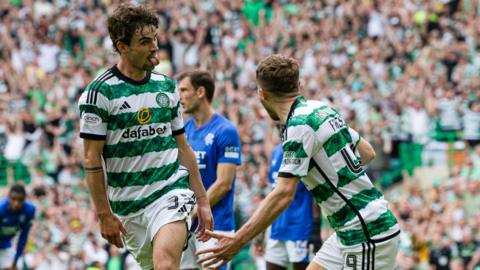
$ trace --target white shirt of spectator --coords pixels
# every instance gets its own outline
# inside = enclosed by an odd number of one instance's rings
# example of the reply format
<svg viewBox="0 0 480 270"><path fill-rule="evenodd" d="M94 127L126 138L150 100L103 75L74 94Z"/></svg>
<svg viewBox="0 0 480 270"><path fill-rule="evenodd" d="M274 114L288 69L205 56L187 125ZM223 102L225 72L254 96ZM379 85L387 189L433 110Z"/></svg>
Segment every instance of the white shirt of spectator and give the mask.
<svg viewBox="0 0 480 270"><path fill-rule="evenodd" d="M417 110L414 108L407 108L407 112L411 126L411 130L409 132L412 134L414 142L423 144L427 142L428 138L428 132L430 127L430 123L428 114L424 108Z"/></svg>
<svg viewBox="0 0 480 270"><path fill-rule="evenodd" d="M384 32L384 21L385 21L382 15L376 11L372 11L369 16L368 27L368 35L371 37L379 36L383 36Z"/></svg>
<svg viewBox="0 0 480 270"><path fill-rule="evenodd" d="M464 135L464 139L469 140L480 140L480 112L474 112L469 109L466 109L464 113L463 119Z"/></svg>
<svg viewBox="0 0 480 270"><path fill-rule="evenodd" d="M444 98L443 98L438 101L437 105L440 112L440 125L442 129L442 130L446 130L450 131L455 130L460 130L461 126L460 115L457 109L458 100L451 100Z"/></svg>
<svg viewBox="0 0 480 270"><path fill-rule="evenodd" d="M22 149L24 148L25 142L25 138L22 134L12 133L7 135L7 143L4 151L4 156L9 160L15 161L21 158L23 152Z"/></svg>
<svg viewBox="0 0 480 270"><path fill-rule="evenodd" d="M40 54L38 58L38 62L41 68L45 71L50 73L51 72L55 71L58 65L57 56L60 51L60 49L57 45L53 44L40 44L39 47Z"/></svg>

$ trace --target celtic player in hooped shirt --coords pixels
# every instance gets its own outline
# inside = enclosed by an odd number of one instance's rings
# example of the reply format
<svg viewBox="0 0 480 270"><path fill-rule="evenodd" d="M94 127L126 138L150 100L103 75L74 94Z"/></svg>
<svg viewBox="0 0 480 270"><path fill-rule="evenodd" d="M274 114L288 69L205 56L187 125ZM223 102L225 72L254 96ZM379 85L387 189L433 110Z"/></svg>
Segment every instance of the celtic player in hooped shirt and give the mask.
<svg viewBox="0 0 480 270"><path fill-rule="evenodd" d="M249 221L234 234L209 233L220 241L215 248L201 250L199 254L210 254L199 261L206 266L227 261L246 243L265 229L285 210L292 200L299 180L303 182L321 208L335 232L324 243L307 269L311 270L360 269L376 269L389 270L394 269L396 254L398 250L399 227L395 218L381 192L375 188L362 167L375 157L374 149L345 123L341 115L332 107L324 103L303 98L299 92L299 66L294 59L278 55L272 55L263 60L256 69L259 99L273 120L286 124L282 134L283 161L278 175L276 187L265 199Z"/></svg>
<svg viewBox="0 0 480 270"><path fill-rule="evenodd" d="M148 7L128 5L119 6L108 19L108 28L114 47L121 56L118 64L104 72L90 83L79 99L80 121L80 135L84 140L85 167L89 189L99 218L101 234L109 243L123 248L124 243L143 269L178 269L183 248L186 243L190 222L190 214L196 202L196 213L199 220L198 237L201 241L210 240L204 229L213 229L213 220L205 189L203 187L193 151L188 144L184 134L183 117L179 101L179 95L174 82L166 76L152 71L153 67L159 63L156 54L158 49L157 44L158 17ZM104 166L106 171L106 182L104 178Z"/></svg>

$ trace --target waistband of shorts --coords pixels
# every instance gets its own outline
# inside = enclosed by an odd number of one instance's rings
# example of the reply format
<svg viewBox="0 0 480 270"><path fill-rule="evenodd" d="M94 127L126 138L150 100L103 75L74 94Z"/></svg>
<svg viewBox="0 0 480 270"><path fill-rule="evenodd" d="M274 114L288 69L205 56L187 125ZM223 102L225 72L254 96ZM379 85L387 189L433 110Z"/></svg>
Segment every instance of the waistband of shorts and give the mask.
<svg viewBox="0 0 480 270"><path fill-rule="evenodd" d="M381 238L375 239L370 239L366 242L375 243L380 243L385 242L389 240L394 238L399 235L401 231L399 230L387 236Z"/></svg>

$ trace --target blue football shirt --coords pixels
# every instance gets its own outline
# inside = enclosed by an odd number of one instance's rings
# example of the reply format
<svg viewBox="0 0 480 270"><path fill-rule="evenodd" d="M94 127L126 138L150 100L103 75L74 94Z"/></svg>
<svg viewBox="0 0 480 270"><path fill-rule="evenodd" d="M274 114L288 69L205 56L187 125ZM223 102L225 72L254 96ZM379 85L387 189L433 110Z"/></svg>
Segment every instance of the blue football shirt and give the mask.
<svg viewBox="0 0 480 270"><path fill-rule="evenodd" d="M290 205L274 222L271 226L271 233L270 238L276 240L280 240L284 241L289 240L293 241L300 240L308 240L310 237L312 229L312 198L311 194L307 189L304 184L300 181L297 187L294 199ZM278 144L272 152L272 155L270 163L269 178L270 183L275 184L282 161L283 155L282 145Z"/></svg>
<svg viewBox="0 0 480 270"><path fill-rule="evenodd" d="M205 189L209 188L217 178L217 167L219 163L231 163L240 165L241 161L240 138L236 127L226 118L218 114L214 114L208 122L200 127L196 127L193 118L189 119L185 125L185 130L187 139L195 154L201 176ZM231 191L212 208L212 212L214 219L214 230L231 231L235 230L234 213L234 196L235 178L233 178ZM193 227L191 228L196 228L196 221Z"/></svg>

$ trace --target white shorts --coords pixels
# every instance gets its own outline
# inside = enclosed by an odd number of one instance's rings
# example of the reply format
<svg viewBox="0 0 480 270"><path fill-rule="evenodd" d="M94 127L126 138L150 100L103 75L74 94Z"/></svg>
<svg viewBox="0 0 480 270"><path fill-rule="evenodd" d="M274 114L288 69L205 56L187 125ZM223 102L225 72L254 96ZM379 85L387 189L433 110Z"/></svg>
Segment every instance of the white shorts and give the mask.
<svg viewBox="0 0 480 270"><path fill-rule="evenodd" d="M378 243L364 243L346 247L341 245L335 233L334 233L324 242L321 248L317 253L313 260L317 264L329 270L339 270L343 269L347 270L373 269L378 270L393 270L395 267L395 262L399 246L399 239L398 235L386 241Z"/></svg>
<svg viewBox="0 0 480 270"><path fill-rule="evenodd" d="M3 269L8 269L12 266L15 256L15 251L13 247L9 247L11 248L1 249L0 250L0 270Z"/></svg>
<svg viewBox="0 0 480 270"><path fill-rule="evenodd" d="M191 221L190 215L195 203L194 193L190 190L184 189L177 189L169 192L150 205L140 214L129 217L121 217L119 218L124 225L128 233L124 238L126 246L129 251L137 261L142 269L153 269L153 261L152 257L153 249L152 241L156 234L162 226L177 221L182 220L186 220L186 229L190 229Z"/></svg>
<svg viewBox="0 0 480 270"><path fill-rule="evenodd" d="M308 244L308 240L288 241L276 240L272 239L268 239L266 246L265 260L268 262L285 267L287 267L289 263L309 263Z"/></svg>
<svg viewBox="0 0 480 270"><path fill-rule="evenodd" d="M208 241L204 242L199 241L196 237L194 233L192 233L188 241L188 245L187 249L183 252L180 265L180 269L203 269L201 265L196 262L198 258L195 254L198 250L214 247L217 244L218 240L214 238L210 238ZM234 231L214 231L221 233L231 233ZM229 264L219 269L224 270L229 269ZM202 255L205 256L208 254L204 254L206 255ZM202 257L201 254L200 258Z"/></svg>

